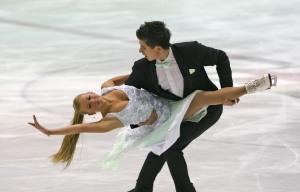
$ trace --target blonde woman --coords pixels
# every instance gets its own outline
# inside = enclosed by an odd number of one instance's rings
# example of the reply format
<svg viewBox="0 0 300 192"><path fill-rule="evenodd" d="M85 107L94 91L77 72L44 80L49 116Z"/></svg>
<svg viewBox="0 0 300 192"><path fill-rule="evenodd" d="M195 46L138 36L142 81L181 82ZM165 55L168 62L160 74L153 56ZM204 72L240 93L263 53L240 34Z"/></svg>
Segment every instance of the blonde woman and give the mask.
<svg viewBox="0 0 300 192"><path fill-rule="evenodd" d="M216 91L201 91L199 90L194 92L184 99L179 101L171 101L153 95L145 90L126 85L118 86L109 86L105 85L102 89L102 95L90 92L81 94L74 98L73 105L75 112L71 125L59 128L48 128L40 124L34 114L33 121L28 123L47 136L54 135L65 135L61 147L57 153L52 156L52 160L56 163L61 162L69 166L72 160L80 133L104 133L119 128L126 127L119 132L116 143L113 150L104 162L104 167L115 167L121 153L133 146L147 147L155 154L160 155L164 152L177 140L180 135L180 125L182 121L198 121L206 115L206 106L219 104L232 105L229 101L237 99L243 95L269 89L276 84L277 77L269 74L265 74L262 78L257 79L246 84L244 86L223 88ZM83 123L84 115L92 115L98 112L102 113L103 119L90 123ZM132 129L127 125L138 124L138 128Z"/></svg>

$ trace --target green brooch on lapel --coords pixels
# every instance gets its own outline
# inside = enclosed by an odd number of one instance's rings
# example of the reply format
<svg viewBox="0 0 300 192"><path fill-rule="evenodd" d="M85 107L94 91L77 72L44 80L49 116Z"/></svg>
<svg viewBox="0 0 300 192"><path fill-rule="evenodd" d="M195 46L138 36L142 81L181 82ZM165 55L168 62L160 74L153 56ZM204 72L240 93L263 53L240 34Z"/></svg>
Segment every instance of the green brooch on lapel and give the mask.
<svg viewBox="0 0 300 192"><path fill-rule="evenodd" d="M195 71L195 69L189 69L189 73L190 75L194 73Z"/></svg>

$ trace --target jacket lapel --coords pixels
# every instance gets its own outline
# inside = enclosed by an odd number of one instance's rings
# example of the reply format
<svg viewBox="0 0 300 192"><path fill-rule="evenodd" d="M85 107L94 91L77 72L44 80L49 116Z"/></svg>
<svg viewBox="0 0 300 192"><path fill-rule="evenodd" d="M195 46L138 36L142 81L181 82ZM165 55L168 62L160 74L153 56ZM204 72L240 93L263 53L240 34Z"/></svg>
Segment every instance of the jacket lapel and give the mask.
<svg viewBox="0 0 300 192"><path fill-rule="evenodd" d="M184 78L188 76L189 74L188 68L186 64L185 66L185 62L182 56L176 48L177 47L174 47L173 45L171 46L173 54L178 65L180 70L183 77Z"/></svg>

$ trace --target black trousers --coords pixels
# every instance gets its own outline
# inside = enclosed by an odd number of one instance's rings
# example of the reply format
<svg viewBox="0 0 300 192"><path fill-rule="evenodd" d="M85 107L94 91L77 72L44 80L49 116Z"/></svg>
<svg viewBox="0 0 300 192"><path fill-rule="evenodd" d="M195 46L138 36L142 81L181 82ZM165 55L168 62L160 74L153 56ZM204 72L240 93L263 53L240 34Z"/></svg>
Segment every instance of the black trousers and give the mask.
<svg viewBox="0 0 300 192"><path fill-rule="evenodd" d="M180 136L176 142L165 152L159 156L151 152L147 156L147 157L139 174L135 188L134 192L153 192L153 184L156 177L162 168L165 162L167 162L168 166L176 187L176 192L194 192L196 191L189 177L187 165L182 151L185 147L209 128L217 122L221 115L223 110L223 105L216 105L214 106L209 106L207 115L197 123L191 122L182 122L180 129Z"/></svg>

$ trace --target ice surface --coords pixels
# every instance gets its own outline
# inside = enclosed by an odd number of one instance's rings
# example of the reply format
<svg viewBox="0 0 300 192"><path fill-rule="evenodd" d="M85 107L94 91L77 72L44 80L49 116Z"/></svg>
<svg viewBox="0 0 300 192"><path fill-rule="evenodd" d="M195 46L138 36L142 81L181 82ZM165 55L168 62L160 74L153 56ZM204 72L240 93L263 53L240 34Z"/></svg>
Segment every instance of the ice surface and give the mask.
<svg viewBox="0 0 300 192"><path fill-rule="evenodd" d="M135 31L144 21L164 20L172 32L172 42L196 40L206 45L221 49L227 52L230 57L235 85L239 85L266 72L278 74L278 86L268 92L245 96L237 106L225 108L222 118L216 125L189 145L185 152L191 178L197 190L204 192L300 192L300 164L299 160L300 146L300 63L300 13L298 0L281 1L277 0L230 1L212 0L175 0L171 1L161 0L107 0L95 1L55 0L49 1L27 0L23 1L9 0L0 0L0 6L0 129L0 191L11 192L67 192L84 191L125 192L134 186L147 151L132 151L124 157L119 170L115 172L102 170L99 164L100 160L111 148L117 131L105 134L82 134L76 154L75 160L69 169L63 171L61 166L54 166L47 158L59 148L62 137L45 137L26 124L34 113L45 126L54 127L68 124L72 116L72 99L76 94L87 91L99 91L101 82L116 75L129 73L133 62L141 57L138 51L138 43L135 36ZM155 181L154 192L176 191L166 164ZM218 80L214 67L208 67L209 75L217 84Z"/></svg>

